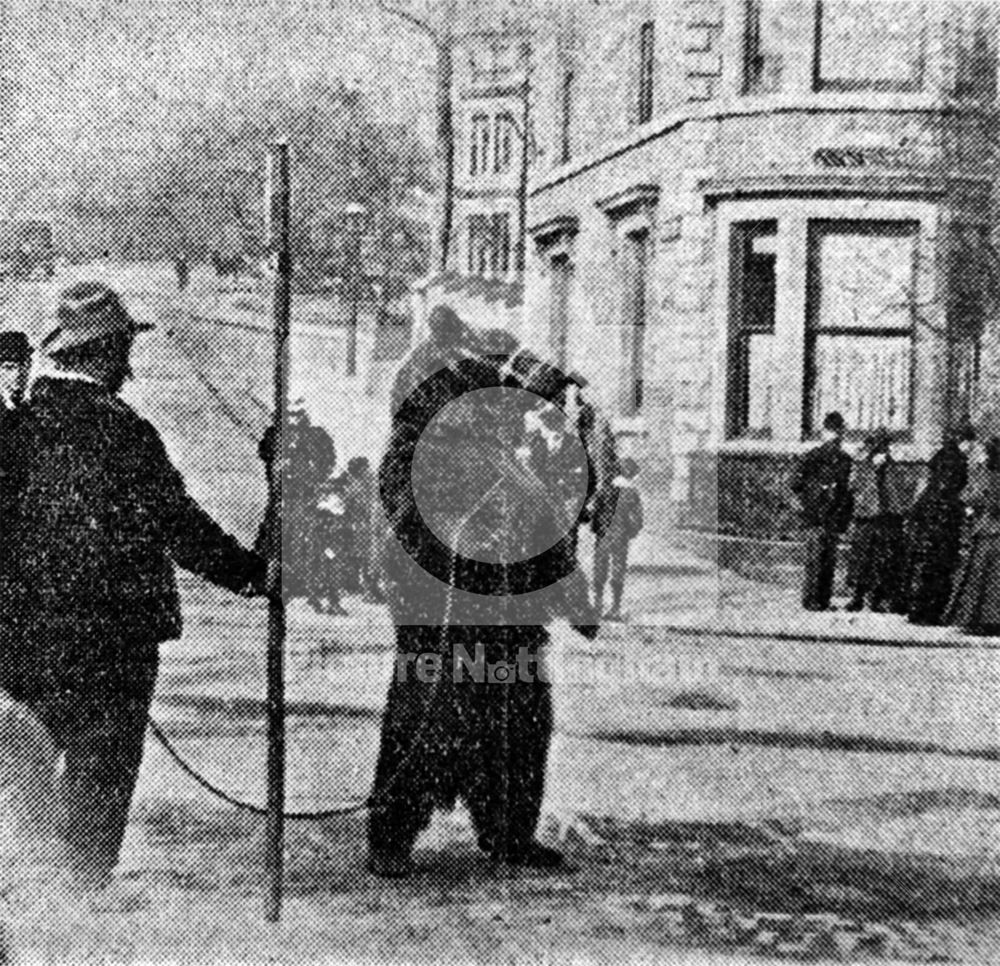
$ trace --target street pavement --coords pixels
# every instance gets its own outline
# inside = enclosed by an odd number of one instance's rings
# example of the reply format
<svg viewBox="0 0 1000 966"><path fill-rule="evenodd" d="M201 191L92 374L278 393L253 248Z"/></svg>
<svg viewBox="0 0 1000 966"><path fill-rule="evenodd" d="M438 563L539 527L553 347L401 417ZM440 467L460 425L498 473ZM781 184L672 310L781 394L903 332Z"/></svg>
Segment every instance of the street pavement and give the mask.
<svg viewBox="0 0 1000 966"><path fill-rule="evenodd" d="M577 870L550 876L499 872L478 856L467 814L439 815L419 844L418 858L430 871L402 884L378 882L363 872L364 814L359 810L323 821L289 822L286 851L287 911L280 930L260 925L262 819L212 798L149 737L119 879L138 884L151 901L74 927L65 959L110 958L181 959L186 948L204 959L512 961L533 960L732 962L801 959L1000 962L1000 790L1000 702L996 642L907 625L895 615L802 614L791 590L747 580L647 537L628 585L628 623L605 626L594 643L556 625L549 657L557 711L541 836L565 849ZM296 812L360 805L369 791L392 656L393 632L384 610L348 597L349 618L316 615L300 601L290 606L287 654L288 807ZM183 579L185 636L166 645L153 715L192 768L236 798L259 806L265 801L265 607ZM186 409L176 390L166 405L155 393L183 376L184 359L142 358L150 388L132 388L207 505L245 538L252 536L263 494L252 437L242 437L202 395L200 409ZM7 314L44 324L45 292L5 303ZM162 318L167 273L152 286L142 273L134 283ZM233 470L229 476L208 471L207 455ZM58 940L43 930L50 959Z"/></svg>
<svg viewBox="0 0 1000 966"><path fill-rule="evenodd" d="M418 857L432 875L394 887L416 938L381 920L398 944L384 947L402 960L420 954L420 924L442 903L466 924L447 928L458 958L537 954L539 943L566 956L632 956L726 954L851 961L857 956L918 961L995 962L1000 956L996 913L1000 880L1000 753L996 651L980 646L930 648L923 645L736 637L715 629L711 611L697 634L677 633L670 626L711 590L755 613L788 592L689 563L677 571L634 575L628 609L657 619L605 626L594 643L557 624L550 659L557 709L541 835L566 850L579 871L554 877L496 878L478 857L467 814L439 815L419 844ZM379 720L391 668L392 629L383 610L348 597L349 618L318 616L298 601L291 604L288 655L289 809L305 811L361 802L371 785ZM186 636L166 646L154 715L194 767L238 799L264 802L264 610L185 580ZM188 780L153 741L149 741L122 872L145 882L180 879L227 895L225 871L241 869L241 887L259 864L259 819L235 813ZM363 814L291 824L288 856L292 902L352 900L370 910L376 885L363 872ZM489 955L474 944L487 909L499 934Z"/></svg>

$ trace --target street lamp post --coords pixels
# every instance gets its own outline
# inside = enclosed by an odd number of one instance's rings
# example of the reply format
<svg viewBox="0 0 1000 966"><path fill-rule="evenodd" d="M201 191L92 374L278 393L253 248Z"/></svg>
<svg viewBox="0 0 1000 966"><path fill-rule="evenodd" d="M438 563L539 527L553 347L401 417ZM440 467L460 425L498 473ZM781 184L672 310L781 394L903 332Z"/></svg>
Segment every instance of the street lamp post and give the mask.
<svg viewBox="0 0 1000 966"><path fill-rule="evenodd" d="M348 270L350 289L350 315L347 336L346 359L346 375L351 376L357 375L357 337L360 297L361 297L361 245L364 221L367 215L366 207L358 203L349 203L344 209L350 240L350 263Z"/></svg>

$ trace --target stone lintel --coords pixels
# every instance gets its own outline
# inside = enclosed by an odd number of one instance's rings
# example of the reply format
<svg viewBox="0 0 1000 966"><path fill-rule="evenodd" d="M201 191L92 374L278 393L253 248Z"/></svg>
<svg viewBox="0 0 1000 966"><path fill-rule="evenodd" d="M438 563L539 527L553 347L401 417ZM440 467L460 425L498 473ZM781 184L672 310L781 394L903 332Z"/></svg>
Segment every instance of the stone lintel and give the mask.
<svg viewBox="0 0 1000 966"><path fill-rule="evenodd" d="M640 210L649 209L657 203L660 193L660 189L658 185L641 182L595 202L597 207L614 221L635 213Z"/></svg>

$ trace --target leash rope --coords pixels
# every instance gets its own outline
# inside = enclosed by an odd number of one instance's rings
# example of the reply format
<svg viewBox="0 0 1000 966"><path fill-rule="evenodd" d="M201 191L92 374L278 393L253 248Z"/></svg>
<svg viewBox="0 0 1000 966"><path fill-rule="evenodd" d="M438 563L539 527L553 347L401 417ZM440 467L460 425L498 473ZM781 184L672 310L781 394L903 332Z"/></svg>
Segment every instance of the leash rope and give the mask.
<svg viewBox="0 0 1000 966"><path fill-rule="evenodd" d="M172 743L162 727L152 716L148 714L147 719L150 731L178 767L208 793L236 809L264 817L269 813L266 808L237 798L213 783L196 770L181 754ZM323 810L284 812L283 817L289 820L322 820L386 807L369 797L361 801L345 802ZM442 623L440 627L440 643L443 651L452 611L456 558L453 554L452 564ZM459 523L455 536L462 531L485 504L499 485L499 481L486 491L477 503ZM429 726L430 720L426 716L408 754L390 780L389 784L399 776L407 762L419 747L419 738ZM441 688L443 680L443 674L435 683L435 688Z"/></svg>

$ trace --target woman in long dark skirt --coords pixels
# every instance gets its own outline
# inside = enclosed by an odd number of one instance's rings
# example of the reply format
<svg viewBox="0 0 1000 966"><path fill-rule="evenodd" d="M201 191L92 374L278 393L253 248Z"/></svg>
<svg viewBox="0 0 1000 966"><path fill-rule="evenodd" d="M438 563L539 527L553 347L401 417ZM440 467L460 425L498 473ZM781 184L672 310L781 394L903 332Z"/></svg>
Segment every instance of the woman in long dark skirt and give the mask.
<svg viewBox="0 0 1000 966"><path fill-rule="evenodd" d="M902 606L912 624L940 625L952 591L955 572L959 562L965 509L961 496L969 477L967 452L975 438L975 430L969 425L950 436L929 461L927 483L910 511L908 561Z"/></svg>
<svg viewBox="0 0 1000 966"><path fill-rule="evenodd" d="M984 466L975 470L966 492L966 502L976 515L967 552L956 579L953 594L945 614L945 623L957 626L969 634L1000 636L1000 438L993 437L986 445L986 461Z"/></svg>

